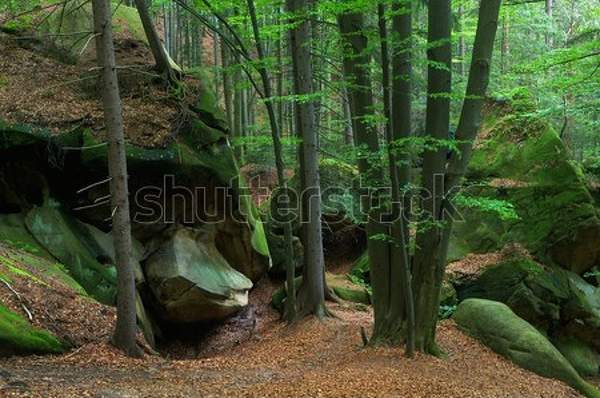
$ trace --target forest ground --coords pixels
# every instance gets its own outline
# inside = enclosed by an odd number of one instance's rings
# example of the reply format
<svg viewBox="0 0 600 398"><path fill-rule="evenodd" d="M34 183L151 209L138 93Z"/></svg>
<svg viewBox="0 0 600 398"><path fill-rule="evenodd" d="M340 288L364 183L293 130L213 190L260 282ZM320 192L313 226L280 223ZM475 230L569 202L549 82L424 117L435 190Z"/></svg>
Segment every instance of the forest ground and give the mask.
<svg viewBox="0 0 600 398"><path fill-rule="evenodd" d="M0 397L91 397L115 398L136 397L437 397L517 397L521 398L546 397L558 398L577 397L577 393L560 382L540 377L517 367L459 331L453 321L443 321L438 328L438 340L448 354L447 360L418 355L415 359L406 359L401 348L362 348L360 325L370 330L373 314L364 308L342 304L329 304L335 317L326 320L306 319L292 326L285 326L279 319L278 313L270 307L269 301L276 284L265 278L251 294L249 309L196 341L178 340L162 348L163 357L147 356L143 359L127 359L105 341L90 343L66 355L39 357L18 357L0 360ZM340 272L345 268L338 265Z"/></svg>

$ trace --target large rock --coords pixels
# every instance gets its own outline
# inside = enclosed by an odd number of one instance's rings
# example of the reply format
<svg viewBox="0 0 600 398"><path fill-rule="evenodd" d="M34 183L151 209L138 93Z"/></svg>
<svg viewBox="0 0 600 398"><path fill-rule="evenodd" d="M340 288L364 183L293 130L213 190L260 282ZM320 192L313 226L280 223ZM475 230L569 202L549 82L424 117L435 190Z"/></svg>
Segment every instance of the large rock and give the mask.
<svg viewBox="0 0 600 398"><path fill-rule="evenodd" d="M166 320L174 322L192 322L225 319L248 304L248 292L252 286L252 282L242 274L231 267L215 246L215 228L209 225L200 229L184 228L177 228L168 232L156 251L145 262L145 270L150 288L157 302L159 314Z"/></svg>
<svg viewBox="0 0 600 398"><path fill-rule="evenodd" d="M100 252L94 250L92 246L93 239L86 233L86 229L76 220L70 216L61 208L59 204L51 200L47 205L34 208L27 214L26 223L28 230L43 247L57 259L67 266L70 273L92 297L105 304L111 304L115 303L116 269L112 264L104 264L99 261Z"/></svg>
<svg viewBox="0 0 600 398"><path fill-rule="evenodd" d="M556 267L544 266L523 255L512 253L498 263L490 266L481 272L479 276L456 285L459 299L480 298L502 302L508 305L515 313L552 337L564 334L575 336L600 351L600 298L600 289L590 284L575 273Z"/></svg>
<svg viewBox="0 0 600 398"><path fill-rule="evenodd" d="M548 264L553 263L579 274L600 263L600 218L580 168L571 161L568 151L558 135L548 123L507 106L494 106L489 107L469 168L469 178L475 187L469 194L479 197L502 200L513 205L518 218L502 219L497 213L484 208L463 208L462 212L467 222L455 222L451 247L451 257L457 258L472 252L482 253L496 250L510 243L520 243L539 260Z"/></svg>
<svg viewBox="0 0 600 398"><path fill-rule="evenodd" d="M493 301L480 299L469 299L462 302L457 309L454 318L460 328L486 345L499 354L509 359L518 365L543 376L562 380L588 397L600 397L600 391L585 381L581 377L567 360L537 329L515 314L505 304Z"/></svg>
<svg viewBox="0 0 600 398"><path fill-rule="evenodd" d="M589 345L574 337L568 336L562 336L552 341L554 345L582 376L587 377L597 376L599 372L600 359L597 353Z"/></svg>

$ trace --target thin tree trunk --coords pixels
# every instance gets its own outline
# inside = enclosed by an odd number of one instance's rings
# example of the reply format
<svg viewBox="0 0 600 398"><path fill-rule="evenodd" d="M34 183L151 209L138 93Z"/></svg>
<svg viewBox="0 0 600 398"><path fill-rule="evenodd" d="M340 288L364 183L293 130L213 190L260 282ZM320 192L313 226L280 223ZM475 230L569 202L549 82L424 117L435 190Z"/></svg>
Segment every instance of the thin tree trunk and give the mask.
<svg viewBox="0 0 600 398"><path fill-rule="evenodd" d="M146 0L135 0L136 7L140 16L141 21L157 67L158 71L165 76L168 81L175 81L175 75L169 61L168 56L158 34L148 10Z"/></svg>
<svg viewBox="0 0 600 398"><path fill-rule="evenodd" d="M389 317L394 321L399 318L405 321L406 347L406 355L411 357L415 349L415 314L411 272L408 251L409 237L407 221L411 215L411 197L408 191L411 182L410 178L411 162L410 156L407 152L390 153L390 174L393 179L392 203L400 209L394 211L393 222L391 230L396 246L391 248L392 252L390 278L394 283L399 282L401 289L392 289L392 303L396 303L391 308ZM401 3L395 3L393 9L393 29L399 41L398 45L392 59L392 110L391 114L392 132L392 139L400 141L408 139L412 134L412 83L412 0L408 0Z"/></svg>
<svg viewBox="0 0 600 398"><path fill-rule="evenodd" d="M233 136L235 136L235 131L236 127L234 123L234 108L232 92L232 75L230 67L231 67L231 54L229 48L222 43L221 46L222 78L223 84L223 92L224 102L228 124Z"/></svg>
<svg viewBox="0 0 600 398"><path fill-rule="evenodd" d="M270 123L278 179L278 183L282 190L282 194L284 203L289 203L289 195L285 173L285 167L283 159L283 153L278 122L272 99L272 91L270 77L265 65L261 63L258 69L262 80L265 97L265 103L267 110ZM295 271L292 226L290 220L282 220L284 232L286 279L286 287L287 295L284 316L287 321L291 323L296 319L296 296L294 280L295 278ZM252 28L256 44L259 61L264 61L265 57L263 46L261 41L255 6L253 0L247 0L249 14L251 18Z"/></svg>
<svg viewBox="0 0 600 398"><path fill-rule="evenodd" d="M501 70L503 73L507 71L508 58L510 49L509 32L510 32L509 23L509 17L508 10L504 10L502 17L502 35L501 42L502 40L501 47Z"/></svg>
<svg viewBox="0 0 600 398"><path fill-rule="evenodd" d="M545 0L545 11L547 16L548 16L550 26L552 29L553 17L553 0ZM552 33L551 31L546 34L546 43L549 47L553 47L553 42Z"/></svg>
<svg viewBox="0 0 600 398"><path fill-rule="evenodd" d="M458 53L459 65L458 69L460 77L464 77L465 73L465 66L466 46L464 34L463 29L464 11L464 7L461 2L458 7L457 16L457 23L456 30L459 36L458 47Z"/></svg>
<svg viewBox="0 0 600 398"><path fill-rule="evenodd" d="M117 270L117 320L112 342L128 355L137 357L142 355L140 348L136 345L136 293L134 273L131 261L132 257L131 227L129 210L127 168L123 127L122 110L117 76L111 23L112 17L109 0L92 0L96 40L97 62L102 71L102 78L103 88L102 92L105 124L107 139L109 144L108 155L108 163L111 180L111 204L113 209L112 230L113 235Z"/></svg>
<svg viewBox="0 0 600 398"><path fill-rule="evenodd" d="M327 312L324 302L325 298L324 263L321 223L321 206L317 133L315 126L315 112L313 100L296 104L296 114L297 126L302 138L301 161L302 177L301 194L305 198L302 211L307 217L307 222L303 225L305 262L302 282L297 300L301 315L313 314L319 317L325 316ZM309 44L311 36L311 24L303 14L309 11L309 5L307 0L286 0L287 11L298 18L297 23L290 31L290 41L293 64L295 95L305 96L313 94L313 75Z"/></svg>

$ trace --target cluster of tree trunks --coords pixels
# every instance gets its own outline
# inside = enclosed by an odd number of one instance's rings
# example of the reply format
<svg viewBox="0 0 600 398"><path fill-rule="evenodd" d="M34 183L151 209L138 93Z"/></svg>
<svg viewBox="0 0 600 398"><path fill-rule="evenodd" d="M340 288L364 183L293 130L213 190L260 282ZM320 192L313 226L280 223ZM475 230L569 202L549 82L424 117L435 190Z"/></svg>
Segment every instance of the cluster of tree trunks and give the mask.
<svg viewBox="0 0 600 398"><path fill-rule="evenodd" d="M410 196L406 190L410 183L410 154L403 148L412 135L411 118L411 20L412 0L394 2L393 28L397 42L391 61L392 72L389 76L388 36L385 9L381 4L378 9L384 94L384 112L389 121L385 125L389 161L392 208L383 207L379 190L383 184L383 162L378 159L379 149L377 130L367 121L374 112L367 37L364 33L364 16L351 10L338 16L339 29L343 39L344 71L349 94L355 144L367 150L365 156L358 160L358 168L371 189L362 204L363 213L367 214L368 250L371 269L375 323L371 343L406 343L408 356L415 350L433 354L440 353L435 341L439 302L452 222L452 195L465 173L472 149L472 142L480 126L481 110L488 82L494 40L497 28L500 0L481 0L478 25L466 92L457 132L460 154L447 158L447 145L449 126L451 83L451 9L449 0L430 0L428 19L428 77L426 123L427 148L422 155L423 161L421 187L427 194L419 201L420 213L416 235L414 255L409 252L408 222L412 214Z"/></svg>

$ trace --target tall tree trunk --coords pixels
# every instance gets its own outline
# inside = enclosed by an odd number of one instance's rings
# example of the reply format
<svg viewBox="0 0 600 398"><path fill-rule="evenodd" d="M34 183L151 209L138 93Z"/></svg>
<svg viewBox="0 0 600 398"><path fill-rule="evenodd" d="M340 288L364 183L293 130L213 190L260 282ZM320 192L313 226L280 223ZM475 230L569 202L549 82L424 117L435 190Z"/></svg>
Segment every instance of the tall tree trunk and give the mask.
<svg viewBox="0 0 600 398"><path fill-rule="evenodd" d="M315 128L315 113L313 100L296 103L296 113L297 127L301 134L302 140L301 167L303 175L301 189L302 196L307 195L306 209L304 205L302 211L307 211L307 220L303 226L305 262L303 276L303 281L298 296L298 307L301 315L313 314L320 318L327 314L325 303L324 262L321 223L321 204L317 139L317 132ZM309 12L308 0L286 0L287 9L297 20L290 32L290 41L293 65L295 95L304 96L313 94L313 77L310 50L309 46L311 35L311 24L304 14Z"/></svg>
<svg viewBox="0 0 600 398"><path fill-rule="evenodd" d="M507 67L510 48L510 43L509 36L510 30L508 9L505 9L502 16L502 21L501 54L501 72L505 73L508 69Z"/></svg>
<svg viewBox="0 0 600 398"><path fill-rule="evenodd" d="M135 0L136 7L140 16L141 21L157 67L158 71L165 76L168 81L175 81L175 75L164 47L160 39L147 7L146 0Z"/></svg>
<svg viewBox="0 0 600 398"><path fill-rule="evenodd" d="M553 0L545 0L545 11L547 16L549 20L550 27L550 31L546 35L546 43L548 47L552 47L553 45L552 31L553 17Z"/></svg>
<svg viewBox="0 0 600 398"><path fill-rule="evenodd" d="M232 81L231 60L231 53L228 47L221 42L221 53L223 92L224 102L227 120L228 124L233 136L235 136L235 131L236 127L234 124L234 108L232 92Z"/></svg>
<svg viewBox="0 0 600 398"><path fill-rule="evenodd" d="M451 11L450 0L430 0L428 18L428 92L426 118L426 134L437 149L426 150L423 157L422 186L427 195L422 201L422 210L424 214L421 221L427 228L418 230L416 240L418 249L414 261L415 308L416 312L415 338L416 350L437 355L439 349L435 343L435 329L437 322L439 294L439 265L441 261L439 247L442 237L440 205L445 196L439 185L439 180L445 171L447 150L441 143L448 139L450 110L451 78Z"/></svg>
<svg viewBox="0 0 600 398"><path fill-rule="evenodd" d="M343 88L342 101L342 106L344 126L344 143L348 145L353 145L354 143L353 125L352 120L351 104L351 100L346 88Z"/></svg>
<svg viewBox="0 0 600 398"><path fill-rule="evenodd" d="M390 278L396 287L391 289L391 302L395 304L390 309L389 319L393 322L404 321L403 328L406 335L406 356L412 356L415 349L415 313L411 271L408 251L409 241L409 229L407 223L411 215L411 199L409 188L411 181L411 160L410 155L406 150L393 151L389 154L390 172L392 180L392 201L395 208L393 214L393 223L390 231L395 244L391 249L392 255L391 262ZM412 134L412 6L413 0L405 0L394 3L393 9L393 29L398 39L397 47L392 58L392 106L391 117L393 141L400 141L408 139ZM392 145L392 147L402 148L402 146Z"/></svg>
<svg viewBox="0 0 600 398"><path fill-rule="evenodd" d="M459 36L458 47L458 56L459 62L458 71L460 76L464 78L466 68L465 67L466 46L464 34L463 30L464 10L464 6L461 2L458 7L457 16L457 23L456 30Z"/></svg>
<svg viewBox="0 0 600 398"><path fill-rule="evenodd" d="M456 191L456 187L460 184L465 173L472 154L473 144L481 125L481 114L489 81L494 42L496 36L501 0L482 0L479 12L478 22L469 74L469 79L456 133L456 138L458 142L460 156L452 156L447 168L445 187L447 193L444 204L448 204L452 198L451 193ZM452 213L449 213L448 222L444 231L444 244L442 257L446 259L452 223ZM451 212L449 207L443 210Z"/></svg>
<svg viewBox="0 0 600 398"><path fill-rule="evenodd" d="M363 148L364 155L358 159L358 166L362 181L370 190L369 195L363 195L361 203L363 214L367 214L367 243L373 292L373 303L375 322L373 336L375 341L386 340L389 335L387 317L390 307L390 246L387 241L372 238L381 234L390 235L388 220L382 219L383 211L379 202L379 189L383 187L383 161L379 158L379 144L377 130L371 121L374 110L374 105L370 72L370 57L368 53L368 40L365 34L363 14L349 12L338 16L338 23L343 42L343 70L350 99L355 145Z"/></svg>
<svg viewBox="0 0 600 398"><path fill-rule="evenodd" d="M279 186L282 190L282 194L284 203L289 203L289 195L285 173L285 167L283 159L283 149L277 117L272 99L272 90L270 77L267 68L262 62L258 69L262 80L265 97L265 103L269 118L273 143L278 181ZM284 316L288 322L293 322L296 318L296 296L294 278L295 280L295 272L292 225L290 220L279 220L283 224L285 248L286 286L287 295ZM265 55L260 35L255 6L253 0L247 0L249 14L251 18L252 28L255 40L258 57L261 62L265 60Z"/></svg>
<svg viewBox="0 0 600 398"><path fill-rule="evenodd" d="M109 0L93 0L94 27L96 35L97 62L102 71L102 81L103 87L102 94L106 134L109 145L108 154L108 163L111 180L111 204L113 209L112 229L117 270L117 320L112 342L129 356L142 356L141 350L136 344L136 295L134 274L131 261L132 257L132 248L128 193L127 166L123 128L122 109L117 76L111 23L112 15Z"/></svg>

